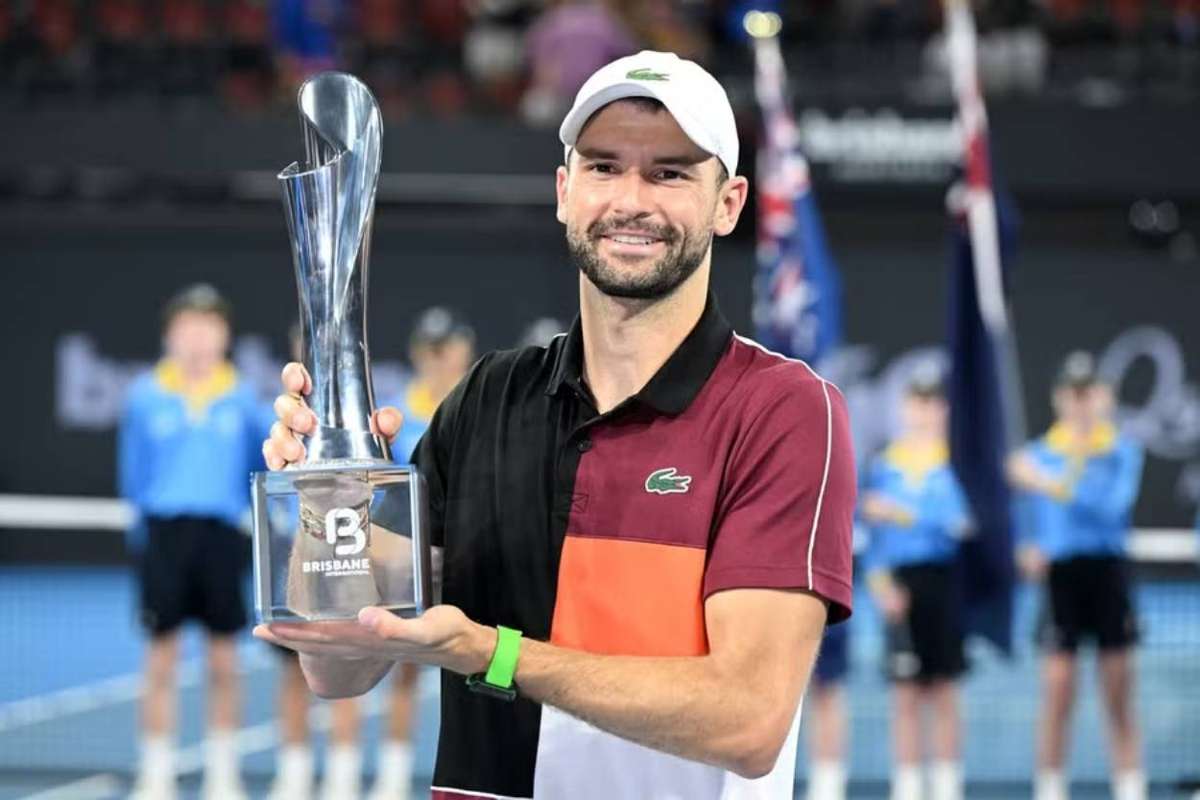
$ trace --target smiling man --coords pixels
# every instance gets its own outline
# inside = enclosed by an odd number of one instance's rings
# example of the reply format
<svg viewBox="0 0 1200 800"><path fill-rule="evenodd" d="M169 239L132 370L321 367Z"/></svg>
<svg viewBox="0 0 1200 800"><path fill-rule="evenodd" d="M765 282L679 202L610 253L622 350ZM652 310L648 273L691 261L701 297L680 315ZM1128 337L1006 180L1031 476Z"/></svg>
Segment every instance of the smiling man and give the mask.
<svg viewBox="0 0 1200 800"><path fill-rule="evenodd" d="M416 620L403 620L380 609L363 609L356 623L274 624L257 635L299 650L308 681L319 695L338 696L366 692L399 660L442 667L442 716L434 789L435 798L792 798L799 705L825 624L850 615L854 466L844 403L838 391L804 364L778 356L733 333L709 291L713 238L732 232L747 198L747 180L737 175L738 139L726 92L703 68L668 53L644 52L606 65L585 83L559 132L567 158L556 174L557 208L580 279L580 315L568 333L543 346L486 355L441 405L413 458L428 478L434 544L444 547L444 602ZM277 423L263 453L275 470L305 457L299 438L316 423L302 399L312 385L300 364L286 367ZM373 418L377 432L393 436L402 424L396 409L383 408Z"/></svg>

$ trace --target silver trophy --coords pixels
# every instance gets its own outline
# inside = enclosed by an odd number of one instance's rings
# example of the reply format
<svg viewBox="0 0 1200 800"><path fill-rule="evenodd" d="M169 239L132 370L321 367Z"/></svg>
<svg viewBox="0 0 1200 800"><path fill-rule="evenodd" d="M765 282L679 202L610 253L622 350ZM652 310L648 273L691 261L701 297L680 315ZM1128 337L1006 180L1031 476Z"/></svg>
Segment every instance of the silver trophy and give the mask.
<svg viewBox="0 0 1200 800"><path fill-rule="evenodd" d="M364 605L381 605L405 616L420 614L430 603L430 550L425 525L423 481L415 467L393 465L388 442L370 431L373 393L366 336L366 295L369 244L380 163L382 127L379 106L366 86L351 75L326 71L305 81L298 98L304 138L305 163L293 163L279 174L294 259L304 362L313 380L308 402L319 425L305 440L306 462L281 471L253 475L254 555L257 612L261 621L353 619Z"/></svg>

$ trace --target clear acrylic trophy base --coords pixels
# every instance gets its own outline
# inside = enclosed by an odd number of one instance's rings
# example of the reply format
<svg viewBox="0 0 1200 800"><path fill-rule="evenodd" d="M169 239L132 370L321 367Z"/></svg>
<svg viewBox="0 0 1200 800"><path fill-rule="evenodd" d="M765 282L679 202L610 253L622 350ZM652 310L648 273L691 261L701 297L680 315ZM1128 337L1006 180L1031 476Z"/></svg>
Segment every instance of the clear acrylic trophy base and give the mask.
<svg viewBox="0 0 1200 800"><path fill-rule="evenodd" d="M416 468L382 463L344 466L302 466L281 471L255 473L252 477L254 521L254 575L257 618L260 622L349 620L365 606L382 606L402 616L418 616L431 604L431 554L426 527L424 482Z"/></svg>

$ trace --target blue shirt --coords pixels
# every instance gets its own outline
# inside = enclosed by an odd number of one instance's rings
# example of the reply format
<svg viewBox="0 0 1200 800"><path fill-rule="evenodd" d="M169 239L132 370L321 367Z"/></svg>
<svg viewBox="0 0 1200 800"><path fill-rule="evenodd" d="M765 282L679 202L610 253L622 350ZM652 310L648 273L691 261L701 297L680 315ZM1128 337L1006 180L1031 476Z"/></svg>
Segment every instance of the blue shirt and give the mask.
<svg viewBox="0 0 1200 800"><path fill-rule="evenodd" d="M946 446L919 449L897 441L872 461L864 477L861 496L876 493L907 509L912 515L911 525L866 521L867 544L863 560L867 572L917 564L945 563L955 559L961 540L970 527L970 515L963 491L949 463Z"/></svg>
<svg viewBox="0 0 1200 800"><path fill-rule="evenodd" d="M1140 486L1143 452L1130 438L1120 435L1112 425L1099 426L1081 450L1074 451L1068 431L1057 424L1041 438L1027 445L1024 451L1043 472L1065 484L1063 496L1054 497L1041 493L1023 492L1017 497L1021 505L1019 538L1022 543L1036 545L1052 562L1078 556L1124 555L1131 514Z"/></svg>
<svg viewBox="0 0 1200 800"><path fill-rule="evenodd" d="M167 517L192 516L214 517L234 525L240 524L250 502L249 473L264 468L260 445L269 432L270 419L247 385L240 383L232 367L224 364L204 388L185 396L178 370L165 362L135 381L128 395L118 434L118 479L120 495L132 503L140 517L153 516Z"/></svg>
<svg viewBox="0 0 1200 800"><path fill-rule="evenodd" d="M438 405L425 389L413 378L409 378L401 389L400 396L390 403L400 409L403 415L403 422L399 433L392 446L393 460L399 464L409 464L417 444L428 428Z"/></svg>

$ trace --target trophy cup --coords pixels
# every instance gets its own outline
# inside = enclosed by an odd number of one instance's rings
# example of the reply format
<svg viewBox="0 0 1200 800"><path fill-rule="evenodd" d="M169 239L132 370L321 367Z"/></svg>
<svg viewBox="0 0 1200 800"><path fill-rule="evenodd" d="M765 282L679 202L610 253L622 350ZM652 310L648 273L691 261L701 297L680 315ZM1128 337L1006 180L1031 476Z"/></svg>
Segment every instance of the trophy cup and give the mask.
<svg viewBox="0 0 1200 800"><path fill-rule="evenodd" d="M417 468L392 464L388 442L370 431L373 394L366 336L366 297L368 253L381 152L382 118L374 97L363 83L348 74L326 71L305 81L298 97L304 137L305 163L293 163L279 174L295 265L304 363L312 379L312 393L305 399L317 418L317 428L305 438L306 461L281 471L256 473L252 476L256 607L260 621L354 619L362 607L376 604L404 616L420 615L431 602L431 558L424 511L424 485Z"/></svg>

